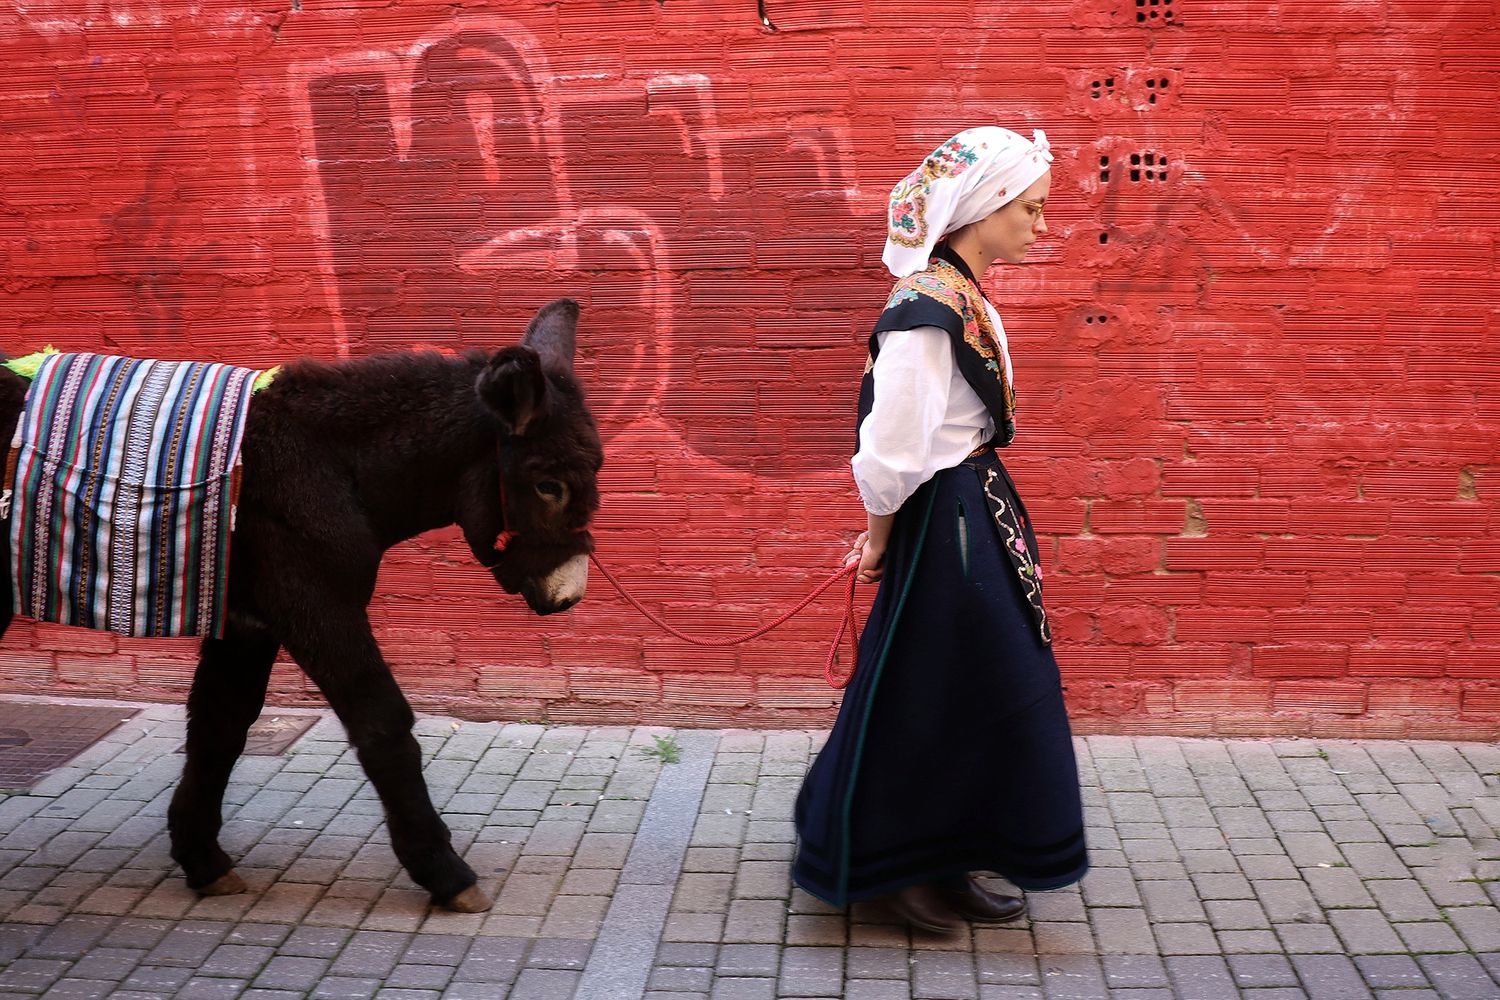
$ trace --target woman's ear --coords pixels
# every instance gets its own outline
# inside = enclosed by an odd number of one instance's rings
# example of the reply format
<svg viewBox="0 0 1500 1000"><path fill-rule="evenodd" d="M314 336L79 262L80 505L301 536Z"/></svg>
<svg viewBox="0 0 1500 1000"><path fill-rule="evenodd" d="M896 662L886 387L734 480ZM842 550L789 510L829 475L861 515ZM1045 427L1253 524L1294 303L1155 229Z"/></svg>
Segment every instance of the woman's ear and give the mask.
<svg viewBox="0 0 1500 1000"><path fill-rule="evenodd" d="M536 351L524 346L513 346L496 351L476 381L476 392L481 401L500 422L508 435L522 436L534 422L546 415L548 404L548 385L541 360Z"/></svg>

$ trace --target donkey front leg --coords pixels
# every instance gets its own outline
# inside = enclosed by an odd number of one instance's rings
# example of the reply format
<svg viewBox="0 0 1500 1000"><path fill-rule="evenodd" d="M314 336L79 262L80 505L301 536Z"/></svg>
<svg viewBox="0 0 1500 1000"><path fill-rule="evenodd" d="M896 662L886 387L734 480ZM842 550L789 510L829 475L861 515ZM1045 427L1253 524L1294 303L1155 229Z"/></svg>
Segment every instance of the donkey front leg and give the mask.
<svg viewBox="0 0 1500 1000"><path fill-rule="evenodd" d="M315 637L285 640L288 650L324 694L345 727L362 766L383 803L394 852L413 880L427 890L438 905L460 912L478 912L489 909L492 901L477 886L476 874L452 849L450 832L432 804L422 773L420 747L411 732L414 715L381 655L363 611L353 613L324 609Z"/></svg>
<svg viewBox="0 0 1500 1000"><path fill-rule="evenodd" d="M218 842L223 798L232 768L244 749L248 731L262 710L269 677L279 644L265 632L230 626L223 639L204 638L189 699L186 753L183 776L173 796L168 815L172 857L184 870L189 886L206 895L224 895L243 891L246 887Z"/></svg>

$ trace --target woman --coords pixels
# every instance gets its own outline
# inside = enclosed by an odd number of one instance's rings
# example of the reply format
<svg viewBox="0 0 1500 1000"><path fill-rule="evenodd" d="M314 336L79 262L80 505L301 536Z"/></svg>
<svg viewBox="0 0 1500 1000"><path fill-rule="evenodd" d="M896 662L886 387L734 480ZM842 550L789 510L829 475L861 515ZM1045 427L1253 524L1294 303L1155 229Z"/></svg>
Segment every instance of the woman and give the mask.
<svg viewBox="0 0 1500 1000"><path fill-rule="evenodd" d="M1054 889L1080 880L1088 865L1077 772L1042 593L1033 528L995 449L1009 444L1015 433L1011 364L1003 324L979 288L979 277L997 260L1021 265L1033 243L1047 232L1043 211L1051 185L1049 145L1041 130L1031 140L999 127L963 131L930 154L891 194L884 262L898 280L873 333L859 404L858 445L851 465L869 520L849 556L862 583L880 582L854 674L828 742L808 772L796 806L799 846L793 877L807 891L838 907L880 896L914 926L941 933L958 929L961 919L998 923L1022 916L1025 900L990 892L972 874L994 870L1025 890Z"/></svg>

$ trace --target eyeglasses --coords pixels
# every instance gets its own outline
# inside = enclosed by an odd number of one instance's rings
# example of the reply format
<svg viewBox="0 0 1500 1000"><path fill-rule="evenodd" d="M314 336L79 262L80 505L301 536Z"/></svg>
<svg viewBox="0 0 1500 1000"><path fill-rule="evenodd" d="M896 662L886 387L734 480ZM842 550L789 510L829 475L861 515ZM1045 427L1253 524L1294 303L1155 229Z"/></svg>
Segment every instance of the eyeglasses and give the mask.
<svg viewBox="0 0 1500 1000"><path fill-rule="evenodd" d="M1014 202L1021 205L1028 210L1028 213L1033 224L1039 222L1043 218L1044 203L1025 199L1015 198Z"/></svg>

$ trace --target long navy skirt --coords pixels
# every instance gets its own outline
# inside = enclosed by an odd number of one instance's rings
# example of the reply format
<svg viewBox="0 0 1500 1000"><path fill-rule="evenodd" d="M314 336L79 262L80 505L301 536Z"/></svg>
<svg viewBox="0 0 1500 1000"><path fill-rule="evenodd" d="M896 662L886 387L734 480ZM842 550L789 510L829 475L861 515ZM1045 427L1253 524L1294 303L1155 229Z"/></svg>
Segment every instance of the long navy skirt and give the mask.
<svg viewBox="0 0 1500 1000"><path fill-rule="evenodd" d="M937 474L908 500L895 517L882 580L860 644L857 667L826 745L810 769L799 794L795 814L799 844L792 877L806 891L836 906L968 872L993 871L1026 890L1057 888L1078 881L1088 868L1077 768L1056 662L1024 576L1003 546L1016 543L994 512L1008 504L1019 517L1011 523L1034 554L1036 541L1008 476L993 451Z"/></svg>

